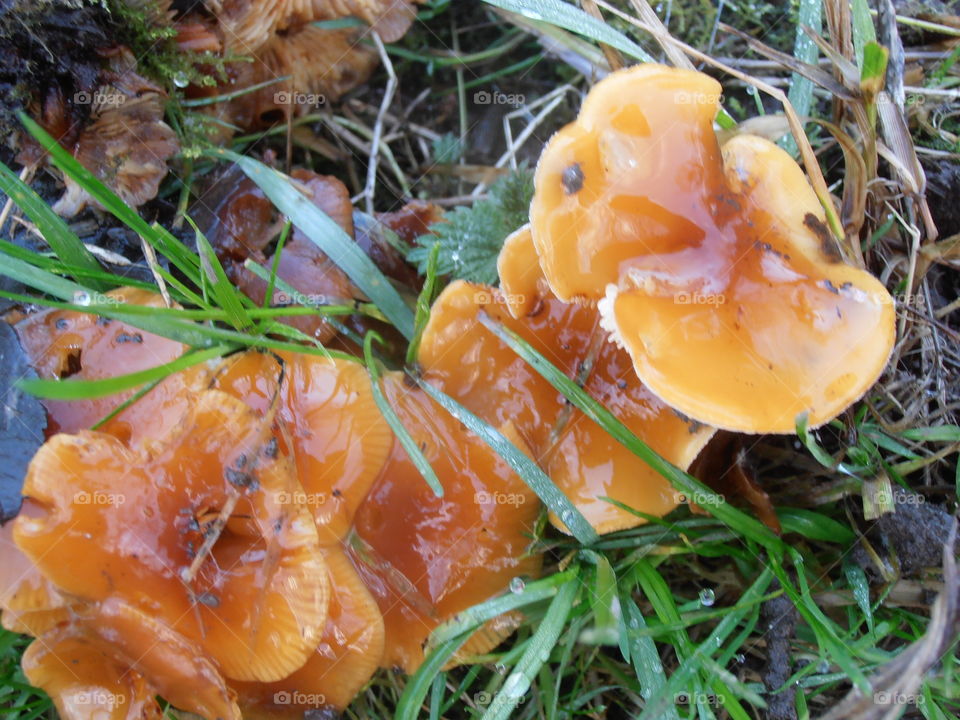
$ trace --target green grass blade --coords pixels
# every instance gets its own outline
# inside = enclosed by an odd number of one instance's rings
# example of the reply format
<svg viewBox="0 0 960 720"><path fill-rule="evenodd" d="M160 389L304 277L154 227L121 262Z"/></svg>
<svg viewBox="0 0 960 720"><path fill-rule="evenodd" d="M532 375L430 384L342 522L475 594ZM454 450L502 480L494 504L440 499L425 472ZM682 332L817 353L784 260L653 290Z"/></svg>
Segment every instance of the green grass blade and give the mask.
<svg viewBox="0 0 960 720"><path fill-rule="evenodd" d="M557 594L558 588L574 578L576 574L573 570L567 570L543 579L528 583L522 592L493 598L459 613L454 617L438 626L432 633L427 647L439 646L466 632L471 632L484 623L507 612L553 597Z"/></svg>
<svg viewBox="0 0 960 720"><path fill-rule="evenodd" d="M246 299L229 280L210 243L190 217L186 219L194 229L198 248L200 252L201 265L210 284L210 288L217 305L225 311L229 322L236 330L243 331L252 327L253 323L243 306Z"/></svg>
<svg viewBox="0 0 960 720"><path fill-rule="evenodd" d="M408 681L398 702L394 716L395 720L415 720L418 716L420 708L433 683L434 679L453 654L469 639L471 633L465 633L442 644L429 654L420 667Z"/></svg>
<svg viewBox="0 0 960 720"><path fill-rule="evenodd" d="M441 497L445 494L442 485L434 470L386 398L380 384L380 373L377 361L372 354L372 340L378 339L375 333L369 331L364 339L364 357L368 373L370 377L372 393L377 407L405 451L436 497Z"/></svg>
<svg viewBox="0 0 960 720"><path fill-rule="evenodd" d="M689 497L709 497L713 501L704 504L712 514L740 535L747 537L769 548L781 547L781 540L763 524L735 508L697 479L665 460L635 435L608 410L551 363L518 335L482 312L478 320L512 349L572 403L588 417L668 480L675 488Z"/></svg>
<svg viewBox="0 0 960 720"><path fill-rule="evenodd" d="M212 155L233 161L295 225L339 267L343 270L355 285L368 296L398 330L408 339L413 338L414 326L414 315L397 291L374 263L342 229L319 208L302 195L285 176L254 159L221 149L210 151Z"/></svg>
<svg viewBox="0 0 960 720"><path fill-rule="evenodd" d="M17 115L28 131L49 154L53 163L76 182L106 209L126 225L143 237L149 239L156 239L157 231L94 175L81 164L25 113L21 112Z"/></svg>
<svg viewBox="0 0 960 720"><path fill-rule="evenodd" d="M49 205L4 164L0 162L0 190L7 194L33 222L57 257L66 264L98 274L102 272L101 266L76 235L69 228L65 221L54 212ZM101 291L110 288L105 284L95 280L87 283L90 288Z"/></svg>
<svg viewBox="0 0 960 720"><path fill-rule="evenodd" d="M508 440L502 433L476 416L448 395L430 385L418 377L417 384L449 413L482 439L521 477L550 510L556 513L577 540L583 545L590 545L597 541L598 537L594 529L580 512L566 496L540 468L531 459Z"/></svg>
<svg viewBox="0 0 960 720"><path fill-rule="evenodd" d="M414 324L414 335L408 346L406 357L406 364L411 367L416 361L422 335L429 319L436 286L440 247L440 243L434 243L429 252L424 284L417 300Z"/></svg>
<svg viewBox="0 0 960 720"><path fill-rule="evenodd" d="M503 720L508 717L529 689L533 679L548 658L550 652L557 643L563 631L573 606L577 593L579 580L571 580L562 586L552 601L544 617L520 659L483 715L481 720Z"/></svg>
<svg viewBox="0 0 960 720"><path fill-rule="evenodd" d="M228 345L219 345L202 351L190 352L171 362L141 371L98 380L22 379L16 385L25 391L42 398L58 400L78 400L108 396L161 379L171 374L225 354L234 348Z"/></svg>
<svg viewBox="0 0 960 720"><path fill-rule="evenodd" d="M532 20L546 22L615 48L632 58L642 62L654 62L654 58L641 47L624 35L600 20L595 18L573 5L557 0L483 0L488 4L522 15Z"/></svg>

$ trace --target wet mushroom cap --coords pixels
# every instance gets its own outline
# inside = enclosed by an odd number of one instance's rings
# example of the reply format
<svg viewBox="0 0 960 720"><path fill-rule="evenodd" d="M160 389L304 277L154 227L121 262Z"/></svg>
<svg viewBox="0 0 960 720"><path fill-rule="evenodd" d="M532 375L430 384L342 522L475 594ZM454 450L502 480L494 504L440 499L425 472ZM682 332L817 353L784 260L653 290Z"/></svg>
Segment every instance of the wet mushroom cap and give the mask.
<svg viewBox="0 0 960 720"><path fill-rule="evenodd" d="M60 623L69 619L70 614L65 600L50 581L43 576L34 564L13 542L13 521L0 527L0 610L2 614L2 627L10 631L37 637ZM20 512L31 513L32 509L28 500Z"/></svg>
<svg viewBox="0 0 960 720"><path fill-rule="evenodd" d="M142 331L120 321L72 310L51 309L29 316L15 326L21 344L41 378L96 380L149 369L175 360L188 349L182 343ZM163 434L163 428L153 421L160 419L154 410L162 404L168 413L182 415L186 410L186 394L180 391L186 386L198 391L202 385L202 377L179 374L150 391L152 410L148 413L139 412L136 405L120 413L105 429L128 442ZM49 414L51 430L70 433L90 428L136 392L131 390L102 397L71 401L43 400ZM106 293L101 303L122 303L150 307L165 307L161 295L133 288L121 288Z"/></svg>
<svg viewBox="0 0 960 720"><path fill-rule="evenodd" d="M419 360L426 377L494 426L511 420L534 453L536 460L600 533L641 525L643 519L603 499L607 497L649 514L663 516L675 508L679 499L669 482L565 400L546 380L476 320L481 311L520 335L569 376L585 375L585 391L608 407L624 424L666 459L682 468L688 467L715 430L683 419L638 381L627 353L605 340L596 308L562 303L550 294L529 296L538 285L529 272L520 286L504 283L503 291L459 282L452 283L438 296L422 341ZM524 297L530 312L516 320L509 312L518 306L507 299ZM501 258L501 267L512 282L519 269ZM513 258L530 258L530 253L514 246L508 251ZM566 530L551 512L550 519L559 529ZM513 245L525 240L520 235Z"/></svg>
<svg viewBox="0 0 960 720"><path fill-rule="evenodd" d="M738 135L721 147L713 128L721 87L701 73L648 64L611 74L591 90L576 121L557 133L544 150L536 173L530 223L540 263L550 287L563 300L599 301L605 326L631 355L638 378L666 403L696 421L739 432L792 432L801 413L815 426L828 421L861 396L878 377L891 353L894 335L893 301L882 285L867 272L843 264L818 201L803 172L784 150L758 137Z"/></svg>
<svg viewBox="0 0 960 720"><path fill-rule="evenodd" d="M120 663L99 643L68 624L49 631L27 648L22 658L22 669L31 685L43 689L53 700L59 716L65 720L159 720L164 716L155 697L156 692L141 674Z"/></svg>
<svg viewBox="0 0 960 720"><path fill-rule="evenodd" d="M380 472L391 450L393 434L374 402L368 375L360 363L341 359L289 353L275 354L248 352L227 358L216 374L215 386L239 398L247 405L264 412L275 393L279 403L278 417L287 432L276 439L291 455L300 484L298 499L312 511L322 545L328 546L343 539L349 530L355 512Z"/></svg>
<svg viewBox="0 0 960 720"><path fill-rule="evenodd" d="M423 645L431 631L444 620L473 605L505 591L513 577L538 575L542 558L527 553L540 507L536 496L493 450L447 413L422 391L408 388L399 372L384 376L384 393L436 472L444 490L443 497L436 497L399 443L395 443L383 471L358 510L355 519L356 545L350 545L362 578L383 612L387 640L382 665L413 672L423 660ZM487 651L503 638L488 636ZM505 429L522 448L522 440L510 429Z"/></svg>
<svg viewBox="0 0 960 720"><path fill-rule="evenodd" d="M316 650L302 667L283 680L272 683L233 683L244 717L250 720L263 718L301 720L305 711L326 707L345 708L379 668L384 649L384 623L379 608L344 552L338 545L323 548L331 590L330 605L325 629Z"/></svg>
<svg viewBox="0 0 960 720"><path fill-rule="evenodd" d="M268 423L240 401L219 391L204 391L163 447L148 453L133 451L111 435L85 431L75 436L57 435L46 443L31 462L23 492L45 511L31 517L21 514L15 522L14 541L60 589L92 603L117 596L139 610L151 612L177 632L201 645L229 678L256 680L276 680L299 668L315 648L325 622L329 590L315 526L309 509L299 501L298 486L290 458L276 452Z"/></svg>

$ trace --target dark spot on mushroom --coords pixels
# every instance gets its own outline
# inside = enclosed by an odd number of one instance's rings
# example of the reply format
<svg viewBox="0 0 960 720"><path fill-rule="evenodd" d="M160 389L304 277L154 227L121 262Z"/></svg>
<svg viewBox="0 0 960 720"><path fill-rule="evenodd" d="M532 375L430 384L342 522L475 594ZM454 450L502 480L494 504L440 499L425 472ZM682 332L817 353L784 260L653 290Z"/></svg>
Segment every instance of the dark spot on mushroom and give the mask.
<svg viewBox="0 0 960 720"><path fill-rule="evenodd" d="M803 222L804 226L816 235L819 241L821 253L828 262L840 262L842 257L835 239L826 224L818 218L813 213L806 213Z"/></svg>
<svg viewBox="0 0 960 720"><path fill-rule="evenodd" d="M567 195L574 195L582 189L584 181L584 175L581 167L579 163L574 163L564 169L561 176L561 180L564 190Z"/></svg>
<svg viewBox="0 0 960 720"><path fill-rule="evenodd" d="M80 372L82 368L82 362L81 360L82 350L78 349L75 351L69 353L66 357L66 363L64 368L59 377L62 379L68 378Z"/></svg>
<svg viewBox="0 0 960 720"><path fill-rule="evenodd" d="M227 480L236 487L243 488L252 488L256 486L256 479L252 474L232 468L227 468L224 473Z"/></svg>
<svg viewBox="0 0 960 720"><path fill-rule="evenodd" d="M97 325L101 327L108 327L112 323L112 319L105 317L101 316L97 318Z"/></svg>
<svg viewBox="0 0 960 720"><path fill-rule="evenodd" d="M271 437L264 447L264 453L267 458L273 459L277 457L278 451L278 445L276 437Z"/></svg>
<svg viewBox="0 0 960 720"><path fill-rule="evenodd" d="M115 341L120 344L127 343L143 344L143 336L139 333L128 333L121 331L115 337Z"/></svg>
<svg viewBox="0 0 960 720"><path fill-rule="evenodd" d="M543 298L538 298L533 308L527 315L527 317L536 317L542 313L545 308L545 304Z"/></svg>
<svg viewBox="0 0 960 720"><path fill-rule="evenodd" d="M58 330L66 330L69 326L68 321L64 318L57 318L55 325Z"/></svg>
<svg viewBox="0 0 960 720"><path fill-rule="evenodd" d="M247 463L247 458L245 454L241 453L235 460L235 464L237 468L244 468Z"/></svg>
<svg viewBox="0 0 960 720"><path fill-rule="evenodd" d="M623 379L622 379L617 382L617 387L620 389L626 389L627 387L627 381Z"/></svg>
<svg viewBox="0 0 960 720"><path fill-rule="evenodd" d="M335 487L332 491L332 495L337 498L341 497L342 493L340 489L336 488Z"/></svg>

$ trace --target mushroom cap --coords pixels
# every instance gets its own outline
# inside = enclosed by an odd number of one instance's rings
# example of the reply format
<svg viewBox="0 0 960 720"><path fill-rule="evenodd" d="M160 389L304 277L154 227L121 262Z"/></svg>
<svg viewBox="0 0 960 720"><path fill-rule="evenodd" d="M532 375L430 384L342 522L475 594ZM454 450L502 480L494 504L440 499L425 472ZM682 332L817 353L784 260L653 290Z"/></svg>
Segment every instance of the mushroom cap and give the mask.
<svg viewBox="0 0 960 720"><path fill-rule="evenodd" d="M33 563L14 543L12 534L14 525L9 522L0 527L0 610L2 614L2 626L7 630L36 637L69 618L69 611L65 600L52 583L44 577ZM31 512L30 501L20 511L26 513Z"/></svg>
<svg viewBox="0 0 960 720"><path fill-rule="evenodd" d="M254 62L241 65L235 72L237 76L232 91L289 76L288 80L271 84L260 89L213 106L213 113L224 115L226 120L242 127L268 127L289 117L299 117L315 110L316 106L336 101L343 94L366 81L376 66L378 59L376 50L362 43L356 28L326 29L308 23L285 34L272 35L257 53Z"/></svg>
<svg viewBox="0 0 960 720"><path fill-rule="evenodd" d="M594 343L601 340L584 387L645 442L671 462L686 469L712 435L715 429L682 419L636 379L628 354L596 335L599 318L596 308L561 302L551 295L535 295L538 284L533 270L520 272L529 265L515 265L501 257L500 265L506 279L502 291L460 282L451 283L437 299L422 338L419 360L427 377L492 425L511 420L533 451L537 461L598 531L604 533L642 524L643 519L601 498L608 497L648 514L662 516L676 507L679 498L670 483L581 412L568 406L564 398L530 366L476 320L481 310L521 336L564 372L573 377L590 356ZM529 260L529 249L515 247L530 235L515 234L507 249L509 256ZM515 320L509 311L529 306L528 313ZM551 523L566 531L559 519L551 512ZM512 284L518 274L523 274L521 285Z"/></svg>
<svg viewBox="0 0 960 720"><path fill-rule="evenodd" d="M97 380L148 369L177 359L187 348L181 343L140 330L122 322L72 310L50 309L27 317L15 326L22 346L40 377ZM122 411L100 428L133 446L150 437L162 437L186 411L191 397L204 388L207 378L206 367L201 365L184 372L171 375L156 386L141 400ZM70 401L42 400L49 415L51 431L70 433L89 428L131 397L137 391L132 389L103 397ZM161 295L134 288L120 288L104 294L110 301L150 307L165 307Z"/></svg>
<svg viewBox="0 0 960 720"><path fill-rule="evenodd" d="M204 391L165 444L148 452L132 450L111 435L86 431L74 436L56 435L43 446L31 462L23 492L43 510L32 517L22 514L15 520L14 541L60 589L92 603L118 596L137 610L150 613L182 635L200 645L230 679L276 680L299 668L315 648L324 627L329 590L316 531L309 509L299 501L298 485L290 459L280 453L267 423L248 407L225 392Z"/></svg>
<svg viewBox="0 0 960 720"><path fill-rule="evenodd" d="M372 30L377 32L385 43L395 42L403 37L416 17L416 10L409 0L313 0L314 20L326 20L352 16L360 18L369 24Z"/></svg>
<svg viewBox="0 0 960 720"><path fill-rule="evenodd" d="M445 495L436 497L399 443L395 441L388 462L355 516L357 568L384 615L386 643L382 665L413 672L423 660L423 644L436 625L461 611L506 590L513 576L538 575L542 557L527 552L540 507L537 497L494 451L420 390L408 388L400 373L389 373L382 378L386 397L438 476ZM519 437L508 428L515 442L523 444Z"/></svg>
<svg viewBox="0 0 960 720"><path fill-rule="evenodd" d="M384 622L378 606L363 584L343 550L338 545L323 548L331 590L330 605L325 629L316 650L302 667L283 680L272 683L234 683L244 717L250 720L262 718L300 720L304 717L304 712L326 706L344 709L372 676L380 664L384 648Z"/></svg>
<svg viewBox="0 0 960 720"><path fill-rule="evenodd" d="M758 137L739 135L720 147L712 123L719 106L720 84L701 73L655 65L643 65L611 74L591 90L576 121L556 134L546 146L537 169L531 215L533 238L546 279L559 299L600 301L605 326L630 354L639 379L666 403L699 422L742 432L793 432L798 415L806 413L812 427L827 422L863 394L884 368L894 342L894 308L889 294L871 274L841 263L823 212L801 168L782 149Z"/></svg>
<svg viewBox="0 0 960 720"><path fill-rule="evenodd" d="M176 134L164 121L164 97L149 86L139 94L121 93L126 87L101 86L96 93L108 97L116 95L124 100L103 109L95 108L96 120L82 130L72 152L78 162L108 186L129 206L138 207L156 196L161 182L168 172L167 160L180 150ZM69 176L64 175L66 192L52 207L57 213L66 217L72 217L89 205L103 209L99 202ZM143 79L131 71L131 75L137 80ZM127 85L134 84L127 78Z"/></svg>
<svg viewBox="0 0 960 720"><path fill-rule="evenodd" d="M274 354L246 352L228 358L216 376L216 387L230 393L262 413L272 403L282 376L278 416L288 433L278 439L290 451L300 483L299 499L309 507L318 528L320 543L325 546L341 541L348 532L356 510L380 472L391 450L393 434L376 405L365 368L359 363L341 359L289 353Z"/></svg>
<svg viewBox="0 0 960 720"><path fill-rule="evenodd" d="M159 695L176 707L209 718L228 720L241 720L234 694L226 685L221 672L200 645L177 633L159 619L124 602L120 598L112 597L94 606L87 616L83 628L103 645L108 647L133 671L143 675Z"/></svg>
<svg viewBox="0 0 960 720"><path fill-rule="evenodd" d="M42 689L48 693L56 706L59 717L68 720L160 720L164 715L155 697L156 692L141 674L120 663L96 642L70 625L64 625L51 630L35 641L24 652L21 662L24 673L31 685Z"/></svg>

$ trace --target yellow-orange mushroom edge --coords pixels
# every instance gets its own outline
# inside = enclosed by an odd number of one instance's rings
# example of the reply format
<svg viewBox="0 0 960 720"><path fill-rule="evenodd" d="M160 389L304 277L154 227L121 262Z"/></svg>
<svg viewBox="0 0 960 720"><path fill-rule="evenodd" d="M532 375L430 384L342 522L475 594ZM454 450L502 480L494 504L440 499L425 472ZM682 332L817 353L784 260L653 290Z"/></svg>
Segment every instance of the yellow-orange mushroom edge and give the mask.
<svg viewBox="0 0 960 720"><path fill-rule="evenodd" d="M713 128L722 86L699 72L646 64L611 74L591 90L577 119L550 139L537 167L530 222L540 264L553 292L564 301L598 301L606 329L630 353L637 376L658 397L687 416L713 426L746 433L791 433L802 414L813 427L829 421L866 392L884 369L894 343L894 305L889 293L873 275L843 263L817 198L799 166L785 151L758 136L738 135L721 147Z"/></svg>

